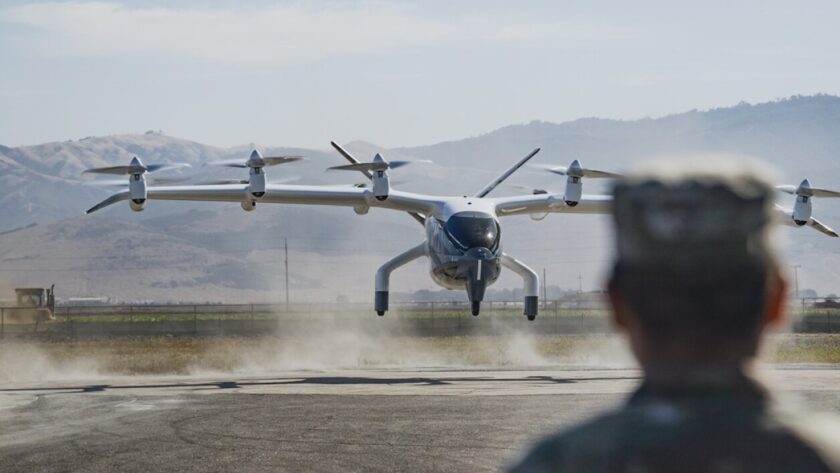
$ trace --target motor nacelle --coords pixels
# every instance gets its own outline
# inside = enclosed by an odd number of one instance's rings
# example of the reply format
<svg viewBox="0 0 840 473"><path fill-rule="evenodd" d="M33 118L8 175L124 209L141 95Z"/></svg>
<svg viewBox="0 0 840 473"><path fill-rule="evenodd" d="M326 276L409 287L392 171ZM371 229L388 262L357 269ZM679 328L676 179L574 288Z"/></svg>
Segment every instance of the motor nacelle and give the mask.
<svg viewBox="0 0 840 473"><path fill-rule="evenodd" d="M812 212L811 196L800 194L796 196L796 200L793 208L792 217L793 222L797 225L800 226L807 224L810 219Z"/></svg>
<svg viewBox="0 0 840 473"><path fill-rule="evenodd" d="M582 177L570 176L567 179L564 195L564 202L571 207L578 205L582 195Z"/></svg>
<svg viewBox="0 0 840 473"><path fill-rule="evenodd" d="M129 197L133 200L145 200L147 196L147 185L144 173L136 173L129 176Z"/></svg>
<svg viewBox="0 0 840 473"><path fill-rule="evenodd" d="M375 166L372 171L372 191L375 198L380 201L384 201L388 198L390 190L390 182L387 170L389 165L385 159L378 153L373 157L373 165ZM376 169L381 165L382 169Z"/></svg>
<svg viewBox="0 0 840 473"><path fill-rule="evenodd" d="M143 211L145 206L145 200L147 199L131 199L129 202L130 207L132 211L138 212Z"/></svg>
<svg viewBox="0 0 840 473"><path fill-rule="evenodd" d="M138 212L144 210L145 203L147 196L147 192L145 175L145 171L143 172L130 174L129 179L129 194L130 202L129 200L130 207L133 211Z"/></svg>
<svg viewBox="0 0 840 473"><path fill-rule="evenodd" d="M254 210L256 206L256 202L252 200L246 200L248 201L243 201L241 204L242 209L247 212L253 211Z"/></svg>
<svg viewBox="0 0 840 473"><path fill-rule="evenodd" d="M582 179L584 175L584 171L579 161L575 159L566 170L567 177L564 195L564 200L571 208L579 204L582 194Z"/></svg>
<svg viewBox="0 0 840 473"><path fill-rule="evenodd" d="M256 199L260 198L265 194L266 182L264 169L261 167L251 167L249 173L249 185L248 189L250 194Z"/></svg>

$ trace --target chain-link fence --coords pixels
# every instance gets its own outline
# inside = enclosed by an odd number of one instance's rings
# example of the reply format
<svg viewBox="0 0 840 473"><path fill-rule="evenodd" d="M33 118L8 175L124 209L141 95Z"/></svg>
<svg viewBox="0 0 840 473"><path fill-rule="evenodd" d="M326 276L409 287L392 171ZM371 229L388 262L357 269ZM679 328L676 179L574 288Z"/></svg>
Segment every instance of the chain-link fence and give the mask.
<svg viewBox="0 0 840 473"><path fill-rule="evenodd" d="M522 301L489 301L484 303L479 317L471 316L468 302L416 302L392 304L391 310L383 317L377 317L368 303L301 304L197 304L65 306L56 308L55 319L47 322L24 323L8 321L0 308L0 339L96 338L100 337L256 335L269 334L277 335L315 333L319 330L334 329L386 331L424 336L449 336L498 333L503 331L518 330L544 334L610 333L613 329L609 317L609 310L603 302L558 300L542 302L537 320L530 322L522 315ZM799 299L789 307L790 320L789 331L806 333L840 333L840 301L822 298Z"/></svg>
<svg viewBox="0 0 840 473"><path fill-rule="evenodd" d="M471 316L468 302L418 302L394 304L384 317L378 317L369 304L355 303L309 304L238 304L234 305L208 304L69 306L57 307L54 320L38 323L10 323L0 318L0 338L72 338L138 336L190 336L284 334L315 332L322 329L379 330L425 335L457 335L490 333L517 328L543 333L606 333L611 331L605 307L569 307L568 303L552 301L542 304L540 314L535 322L528 322L523 313L522 302L487 302L483 304L479 318Z"/></svg>
<svg viewBox="0 0 840 473"><path fill-rule="evenodd" d="M810 333L840 333L840 300L835 298L803 298L797 300L790 310L791 316L791 328L793 332Z"/></svg>

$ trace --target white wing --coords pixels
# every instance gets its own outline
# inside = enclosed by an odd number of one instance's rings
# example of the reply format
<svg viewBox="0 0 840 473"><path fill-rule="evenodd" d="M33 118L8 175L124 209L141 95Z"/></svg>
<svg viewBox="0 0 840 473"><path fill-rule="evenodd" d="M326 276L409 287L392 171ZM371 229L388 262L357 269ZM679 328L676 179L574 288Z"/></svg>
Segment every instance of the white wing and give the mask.
<svg viewBox="0 0 840 473"><path fill-rule="evenodd" d="M792 216L793 212L792 209L786 209L777 204L775 206L775 210L777 217L777 222L788 226L799 227L799 225L795 224ZM813 217L809 217L806 225L811 227L820 232L828 236L836 238L840 236L835 230Z"/></svg>
<svg viewBox="0 0 840 473"><path fill-rule="evenodd" d="M612 196L606 195L583 195L577 205L571 206L564 201L562 194L552 194L548 193L519 196L493 198L487 199L494 203L497 215L502 216L529 214L538 214L550 212L561 213L606 214L611 213Z"/></svg>
<svg viewBox="0 0 840 473"><path fill-rule="evenodd" d="M260 203L278 203L383 208L427 214L433 213L443 206L443 200L435 197L392 190L385 201L376 200L370 189L340 186L314 186L267 184L264 195L255 200ZM255 199L249 194L247 184L234 184L232 185L204 185L147 187L146 200L244 202ZM130 198L128 192L124 191L111 196L87 211L89 213Z"/></svg>

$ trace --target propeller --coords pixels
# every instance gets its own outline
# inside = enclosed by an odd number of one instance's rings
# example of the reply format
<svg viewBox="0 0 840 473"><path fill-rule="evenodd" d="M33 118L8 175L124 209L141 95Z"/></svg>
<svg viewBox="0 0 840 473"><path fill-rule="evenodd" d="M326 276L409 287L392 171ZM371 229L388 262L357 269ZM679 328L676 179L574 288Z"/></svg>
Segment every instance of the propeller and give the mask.
<svg viewBox="0 0 840 473"><path fill-rule="evenodd" d="M364 173L370 173L380 171L385 171L389 169L395 169L409 164L426 163L433 163L429 160L401 160L387 161L381 154L377 153L371 162L362 162L330 167L328 170L357 171Z"/></svg>
<svg viewBox="0 0 840 473"><path fill-rule="evenodd" d="M576 158L568 167L564 166L559 166L547 164L534 164L530 166L545 170L552 173L560 175L580 178L584 177L593 178L614 178L621 177L621 174L600 170L581 167L580 163Z"/></svg>
<svg viewBox="0 0 840 473"><path fill-rule="evenodd" d="M836 231L821 222L815 218L811 217L810 222L810 226L817 230L831 237L836 237L834 238L840 237Z"/></svg>
<svg viewBox="0 0 840 473"><path fill-rule="evenodd" d="M125 187L128 183L123 179L110 179L104 180L86 181L82 183L87 186L102 187ZM164 185L187 181L189 177L173 178L156 177L158 178L151 178L147 179L147 184L153 184Z"/></svg>
<svg viewBox="0 0 840 473"><path fill-rule="evenodd" d="M290 155L264 157L259 151L255 149L251 153L248 159L244 161L240 159L230 159L210 162L206 164L237 168L257 168L277 165L302 160L304 156Z"/></svg>
<svg viewBox="0 0 840 473"><path fill-rule="evenodd" d="M804 179L798 186L790 185L782 185L776 186L776 189L782 192L793 195L811 197L840 197L840 192L828 189L811 187L809 179Z"/></svg>
<svg viewBox="0 0 840 473"><path fill-rule="evenodd" d="M355 164L360 163L360 161L353 156L341 146L334 141L330 141L331 146L348 161ZM425 221L426 217L422 213L408 211L408 214L421 225L425 227ZM362 169L361 171L364 176L373 181L373 174L369 171ZM364 208L358 208L356 213L363 213Z"/></svg>
<svg viewBox="0 0 840 473"><path fill-rule="evenodd" d="M174 163L154 164L144 165L138 157L134 156L128 166L112 166L86 169L82 174L90 173L99 174L125 175L151 173L187 167L192 167L186 163Z"/></svg>

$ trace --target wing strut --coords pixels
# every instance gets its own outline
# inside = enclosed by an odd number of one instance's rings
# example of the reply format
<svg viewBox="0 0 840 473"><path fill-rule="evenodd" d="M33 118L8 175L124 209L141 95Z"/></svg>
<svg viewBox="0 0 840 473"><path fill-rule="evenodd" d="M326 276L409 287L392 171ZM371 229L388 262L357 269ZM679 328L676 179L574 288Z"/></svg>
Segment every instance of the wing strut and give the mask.
<svg viewBox="0 0 840 473"><path fill-rule="evenodd" d="M534 156L540 151L540 148L536 148L530 153L504 172L488 184L474 195L476 197L484 197L487 195L499 185Z"/></svg>
<svg viewBox="0 0 840 473"><path fill-rule="evenodd" d="M337 152L350 162L354 164L360 164L361 162L357 159L335 142L331 141L331 145L335 148ZM419 213L415 212L406 212L422 225L425 226L425 216ZM372 180L372 174L369 170L365 169L357 169L364 174L367 178Z"/></svg>

